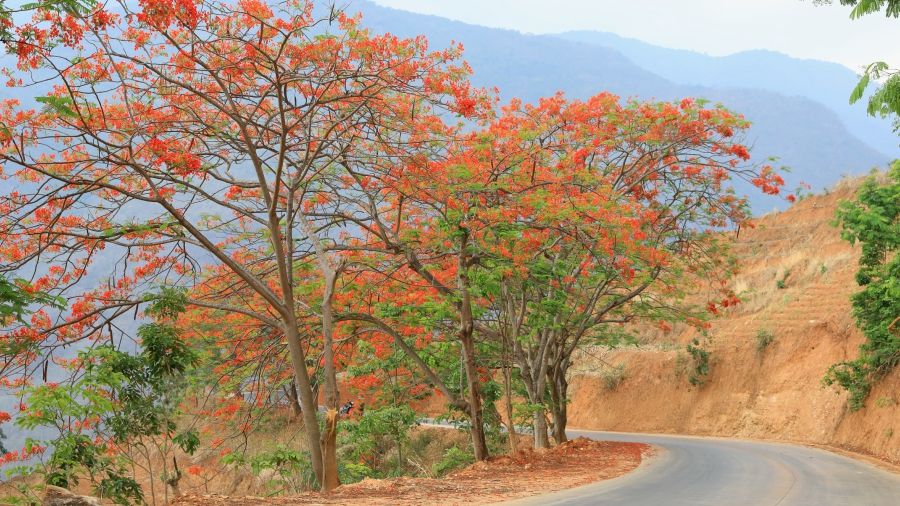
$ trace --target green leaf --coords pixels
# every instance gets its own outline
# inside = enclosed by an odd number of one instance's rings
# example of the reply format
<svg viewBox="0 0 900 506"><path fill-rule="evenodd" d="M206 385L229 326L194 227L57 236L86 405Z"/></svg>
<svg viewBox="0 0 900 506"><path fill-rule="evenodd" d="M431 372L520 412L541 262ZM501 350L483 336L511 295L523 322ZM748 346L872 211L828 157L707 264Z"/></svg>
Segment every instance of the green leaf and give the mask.
<svg viewBox="0 0 900 506"><path fill-rule="evenodd" d="M75 117L79 116L70 108L74 105L74 101L69 97L43 96L45 97L36 97L35 100L40 103L45 104L50 109L63 116L70 117Z"/></svg>
<svg viewBox="0 0 900 506"><path fill-rule="evenodd" d="M860 79L858 83L851 93L849 101L850 105L855 103L862 98L865 91L870 81L870 77L867 71Z"/></svg>

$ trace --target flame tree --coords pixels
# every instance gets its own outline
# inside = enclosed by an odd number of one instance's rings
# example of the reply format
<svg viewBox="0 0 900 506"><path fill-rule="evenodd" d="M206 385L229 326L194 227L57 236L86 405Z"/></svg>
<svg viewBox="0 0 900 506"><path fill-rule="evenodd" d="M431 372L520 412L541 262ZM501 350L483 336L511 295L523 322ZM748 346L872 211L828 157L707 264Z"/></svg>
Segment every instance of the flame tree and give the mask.
<svg viewBox="0 0 900 506"><path fill-rule="evenodd" d="M22 385L66 347L78 341L95 342L119 333L116 320L138 308L143 293L162 285L193 285L203 268L229 278L228 297L216 292L190 301L191 306L219 309L253 318L285 339L299 394L314 472L324 490L338 486L333 425L320 435L303 341L321 340L326 405L333 411L338 405L333 352L332 294L341 265L328 246L341 240L346 223L306 215L329 206L337 164L367 155L370 146L399 139L403 130L426 132L444 125L434 115L450 113L473 114L478 101L463 81L468 69L457 61L459 48L430 53L424 40L371 35L334 8L323 16L314 12L312 3L295 0L268 4L257 1L144 0L99 6L88 13L56 13L39 8L27 27L29 43L17 45L20 71L9 84L43 90L39 108L6 99L0 106L0 144L4 178L14 178L18 187L0 200L0 254L9 267L32 274L28 289L69 297L69 309L61 314L41 309L32 316L30 325L6 329L2 376L8 386ZM321 297L304 297L296 285L295 268L311 262L323 286ZM312 333L302 333L300 319L310 313L318 319ZM356 181L346 179L341 191L353 193ZM248 293L256 304L231 304ZM403 145L380 149L399 153Z"/></svg>
<svg viewBox="0 0 900 506"><path fill-rule="evenodd" d="M465 400L450 396L451 403L468 412L477 460L487 457L481 384L489 377L490 357L477 355L478 343L501 342L510 350L535 411L536 445L546 447L545 400L549 387L558 440L564 440L566 375L573 351L606 324L631 321L640 315L664 320L682 316L676 311L664 311L677 297L676 285L692 273L719 279L729 272L713 234L747 219L745 200L735 195L729 183L732 178L746 179L768 194L777 194L783 180L768 167L750 166L748 151L736 138L749 123L724 109L686 100L679 103L622 103L617 96L601 94L582 102L555 96L527 106L515 100L494 119L448 147L408 159L406 164L370 165L357 169L353 176L369 182L368 200L360 199L368 251L380 253L371 257L370 274L380 294L369 294L369 318L385 329L416 328L430 340L458 343L467 385ZM421 360L415 360L423 374L445 392L433 370ZM735 302L730 293L723 294L724 304ZM412 355L418 351L406 342L405 350ZM393 335L402 346L403 336Z"/></svg>

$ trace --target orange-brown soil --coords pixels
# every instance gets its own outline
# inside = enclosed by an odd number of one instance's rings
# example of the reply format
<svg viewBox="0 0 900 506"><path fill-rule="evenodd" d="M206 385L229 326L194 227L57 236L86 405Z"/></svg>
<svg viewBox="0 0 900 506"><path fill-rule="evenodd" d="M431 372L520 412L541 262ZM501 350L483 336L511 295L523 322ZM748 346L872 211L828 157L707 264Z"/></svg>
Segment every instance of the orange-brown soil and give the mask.
<svg viewBox="0 0 900 506"><path fill-rule="evenodd" d="M683 347L696 333L677 328L667 334L657 330L643 332L641 347L607 351L599 349L588 350L577 359L570 392L570 426L589 429L674 433L772 439L831 446L867 454L896 463L900 462L900 368L879 381L860 412L847 412L846 394L821 384L830 364L855 357L864 338L853 323L849 296L860 289L854 281L859 249L840 239L838 229L831 225L839 201L852 198L859 181L845 182L826 195L805 198L784 212L771 214L756 220L756 229L744 229L734 245L743 270L734 281L734 289L743 295L743 303L713 322L710 334L711 371L702 387L691 387L685 376L691 362ZM611 390L603 379L615 365L624 365L624 380ZM770 332L774 339L768 346L758 346L759 332Z"/></svg>
<svg viewBox="0 0 900 506"><path fill-rule="evenodd" d="M180 497L174 504L189 506L235 505L239 506L264 505L324 504L331 505L418 505L439 504L443 506L492 503L561 490L619 476L635 469L653 451L650 446L642 444L587 440L579 438L548 450L524 450L513 456L492 457L489 461L475 464L441 479L417 478L398 478L379 480L365 480L355 484L343 486L330 494L310 493L299 496L270 498L252 497L233 497L217 495L191 495Z"/></svg>

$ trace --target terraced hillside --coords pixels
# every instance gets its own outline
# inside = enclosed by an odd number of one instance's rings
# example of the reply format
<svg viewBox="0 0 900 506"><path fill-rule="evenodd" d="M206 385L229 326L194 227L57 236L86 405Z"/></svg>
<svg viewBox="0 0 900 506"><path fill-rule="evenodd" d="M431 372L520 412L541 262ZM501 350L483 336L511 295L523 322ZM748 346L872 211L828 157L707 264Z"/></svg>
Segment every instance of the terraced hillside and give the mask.
<svg viewBox="0 0 900 506"><path fill-rule="evenodd" d="M874 389L864 409L851 414L846 408L846 395L822 385L821 380L829 364L855 356L863 337L853 324L848 297L858 289L853 279L859 250L840 240L838 230L830 224L839 200L851 198L859 181L845 181L828 194L804 199L786 211L758 218L755 229L744 230L734 244L743 269L733 285L745 301L713 323L709 344L711 371L701 386L693 386L687 381L693 363L684 346L695 335L684 329L644 332L641 347L613 351L589 350L580 357L571 388L570 426L595 429L731 436L785 440L828 445L870 454L885 460L900 462L900 370L895 370ZM614 367L625 367L622 381L607 381L620 375Z"/></svg>

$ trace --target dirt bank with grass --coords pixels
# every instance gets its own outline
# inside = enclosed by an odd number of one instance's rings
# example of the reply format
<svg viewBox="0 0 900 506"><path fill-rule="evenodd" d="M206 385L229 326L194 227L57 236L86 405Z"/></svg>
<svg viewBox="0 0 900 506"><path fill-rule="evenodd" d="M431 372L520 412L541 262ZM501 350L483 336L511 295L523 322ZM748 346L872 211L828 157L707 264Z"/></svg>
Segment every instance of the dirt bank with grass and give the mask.
<svg viewBox="0 0 900 506"><path fill-rule="evenodd" d="M548 450L536 451L529 449L521 451L513 457L505 456L493 457L489 461L475 464L440 479L422 478L398 478L366 481L344 486L329 494L310 493L291 497L264 498L198 494L181 497L174 504L185 506L235 505L239 506L264 505L322 504L333 505L458 505L487 504L553 492L623 475L637 468L643 459L652 454L653 448L645 444L597 441L580 438Z"/></svg>
<svg viewBox="0 0 900 506"><path fill-rule="evenodd" d="M614 351L588 350L578 358L570 392L570 426L589 429L729 436L783 440L832 446L871 455L895 463L900 462L900 369L889 374L873 389L864 409L851 413L846 410L846 395L822 385L821 380L830 364L855 357L863 337L854 325L849 298L858 288L854 280L859 249L841 241L838 230L831 225L838 202L852 197L858 182L845 182L826 195L805 198L786 211L759 218L754 229L744 229L734 244L743 269L733 286L745 301L713 323L709 344L711 370L700 387L688 383L694 360L683 350L695 335L678 327L669 332L654 330L641 333L641 347Z"/></svg>

